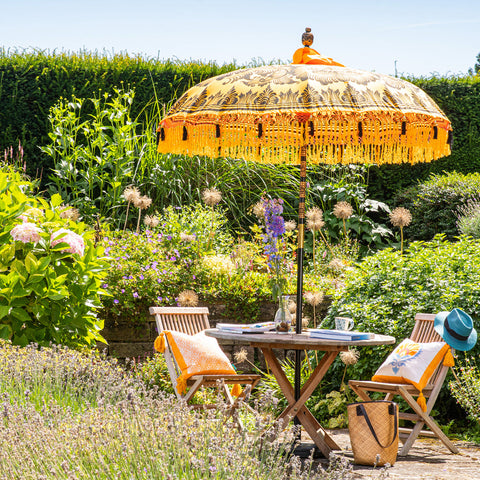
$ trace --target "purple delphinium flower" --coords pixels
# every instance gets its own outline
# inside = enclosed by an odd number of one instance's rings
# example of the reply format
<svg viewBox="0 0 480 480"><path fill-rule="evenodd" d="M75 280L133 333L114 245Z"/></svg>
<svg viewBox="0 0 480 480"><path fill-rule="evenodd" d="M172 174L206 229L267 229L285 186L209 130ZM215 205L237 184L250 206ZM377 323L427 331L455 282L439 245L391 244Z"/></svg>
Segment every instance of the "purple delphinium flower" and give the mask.
<svg viewBox="0 0 480 480"><path fill-rule="evenodd" d="M274 271L275 275L271 282L273 299L275 300L282 295L286 281L283 275L283 264L282 249L283 241L282 236L285 232L285 223L281 214L283 213L283 201L280 199L263 199L265 227L265 233L263 236L264 248L264 252L267 256L268 262L268 266Z"/></svg>

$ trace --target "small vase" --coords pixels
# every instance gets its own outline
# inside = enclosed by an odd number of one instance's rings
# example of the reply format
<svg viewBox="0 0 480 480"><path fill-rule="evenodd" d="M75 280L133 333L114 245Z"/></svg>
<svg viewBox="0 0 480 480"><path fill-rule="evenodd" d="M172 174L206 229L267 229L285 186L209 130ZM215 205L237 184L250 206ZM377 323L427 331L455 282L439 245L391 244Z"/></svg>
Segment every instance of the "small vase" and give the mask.
<svg viewBox="0 0 480 480"><path fill-rule="evenodd" d="M285 334L290 333L291 329L292 321L292 316L288 308L289 296L285 295L281 295L279 299L279 307L276 312L274 319L275 327L276 332L280 334Z"/></svg>

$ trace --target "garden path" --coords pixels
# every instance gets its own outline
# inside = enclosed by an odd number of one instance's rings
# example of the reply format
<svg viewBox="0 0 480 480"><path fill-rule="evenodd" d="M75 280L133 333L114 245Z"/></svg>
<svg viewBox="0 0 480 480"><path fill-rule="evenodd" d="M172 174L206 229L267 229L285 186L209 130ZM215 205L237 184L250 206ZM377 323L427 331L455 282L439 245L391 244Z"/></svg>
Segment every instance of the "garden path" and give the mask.
<svg viewBox="0 0 480 480"><path fill-rule="evenodd" d="M388 469L388 479L401 480L450 480L454 479L469 480L480 480L480 445L462 441L452 442L460 449L460 454L452 454L439 440L420 438L414 444L407 457L398 457L394 466ZM343 451L343 455L353 463L353 459L348 430L327 430ZM374 479L380 475L379 469L375 469L366 466L354 465L354 480L367 479ZM319 462L326 463L325 459L318 459Z"/></svg>

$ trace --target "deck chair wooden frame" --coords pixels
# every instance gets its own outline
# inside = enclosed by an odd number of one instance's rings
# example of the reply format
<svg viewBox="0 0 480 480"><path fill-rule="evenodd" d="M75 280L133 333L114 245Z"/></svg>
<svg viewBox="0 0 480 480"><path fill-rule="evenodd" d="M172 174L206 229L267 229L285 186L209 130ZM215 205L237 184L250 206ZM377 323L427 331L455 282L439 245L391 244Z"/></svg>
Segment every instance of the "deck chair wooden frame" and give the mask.
<svg viewBox="0 0 480 480"><path fill-rule="evenodd" d="M187 392L181 395L177 389L177 379L181 373L167 340L164 355L169 373L177 399L189 402L201 387L209 388L214 387L223 395L232 415L234 411L238 406L240 400L247 400L249 394L261 379L261 375L253 374L226 374L204 375L194 375L187 380ZM209 310L205 307L149 307L150 314L155 317L158 333L164 330L176 331L193 335L211 327L208 318ZM227 385L238 384L245 386L241 395L234 400ZM217 408L217 405L193 404L191 405L198 408ZM243 428L241 421L237 419L238 427Z"/></svg>
<svg viewBox="0 0 480 480"><path fill-rule="evenodd" d="M403 444L398 456L406 456L419 435L439 438L452 453L459 453L459 451L442 431L437 423L430 415L449 369L442 361L423 390L423 394L427 400L427 409L424 413L414 397L418 397L420 392L412 385L369 381L350 380L349 385L356 394L364 401L370 401L371 399L367 392L381 392L387 394L383 399L391 401L397 395L402 397L415 413L400 412L399 418L414 422L413 428L399 428L400 438ZM415 324L410 339L418 343L425 343L443 341L434 329L435 314L419 313L415 316ZM425 424L430 430L422 430Z"/></svg>

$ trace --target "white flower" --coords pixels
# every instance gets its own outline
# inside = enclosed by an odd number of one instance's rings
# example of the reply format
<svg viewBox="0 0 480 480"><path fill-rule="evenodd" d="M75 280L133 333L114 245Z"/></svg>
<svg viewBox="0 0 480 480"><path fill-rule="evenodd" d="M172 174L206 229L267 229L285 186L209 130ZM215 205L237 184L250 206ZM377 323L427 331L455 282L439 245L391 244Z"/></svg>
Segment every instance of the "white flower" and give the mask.
<svg viewBox="0 0 480 480"><path fill-rule="evenodd" d="M60 243L67 243L70 248L66 248L61 251L82 255L83 257L85 246L84 241L82 237L74 232L70 230L65 229L61 229L51 235L51 245L52 247Z"/></svg>
<svg viewBox="0 0 480 480"><path fill-rule="evenodd" d="M39 234L42 230L42 229L32 223L26 222L21 224L17 225L12 229L10 233L13 239L25 243L37 243L41 238Z"/></svg>

